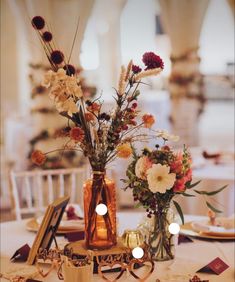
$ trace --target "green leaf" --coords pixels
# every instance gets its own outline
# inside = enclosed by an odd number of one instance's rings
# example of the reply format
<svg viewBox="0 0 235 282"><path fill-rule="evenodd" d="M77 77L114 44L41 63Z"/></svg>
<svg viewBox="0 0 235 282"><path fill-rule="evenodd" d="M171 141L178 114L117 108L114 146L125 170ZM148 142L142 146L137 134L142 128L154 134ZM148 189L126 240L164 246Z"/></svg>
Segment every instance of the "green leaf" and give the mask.
<svg viewBox="0 0 235 282"><path fill-rule="evenodd" d="M177 202L173 200L173 202L178 213L181 219L182 223L183 225L184 223L184 216L182 210L180 206Z"/></svg>
<svg viewBox="0 0 235 282"><path fill-rule="evenodd" d="M217 213L221 213L223 212L219 210L214 207L208 202L206 200L206 203L207 207L211 209L213 211Z"/></svg>
<svg viewBox="0 0 235 282"><path fill-rule="evenodd" d="M198 185L201 181L201 180L198 181L192 184L187 185L187 188L190 189Z"/></svg>
<svg viewBox="0 0 235 282"><path fill-rule="evenodd" d="M137 203L135 206L134 204L134 208L140 208L142 205L142 203Z"/></svg>
<svg viewBox="0 0 235 282"><path fill-rule="evenodd" d="M205 191L193 190L197 193L203 195L212 196L222 191L226 188L227 188L228 185L226 185L214 191L208 192L209 191Z"/></svg>
<svg viewBox="0 0 235 282"><path fill-rule="evenodd" d="M183 192L185 193L178 193L180 194L187 197L195 197L195 195L190 194Z"/></svg>

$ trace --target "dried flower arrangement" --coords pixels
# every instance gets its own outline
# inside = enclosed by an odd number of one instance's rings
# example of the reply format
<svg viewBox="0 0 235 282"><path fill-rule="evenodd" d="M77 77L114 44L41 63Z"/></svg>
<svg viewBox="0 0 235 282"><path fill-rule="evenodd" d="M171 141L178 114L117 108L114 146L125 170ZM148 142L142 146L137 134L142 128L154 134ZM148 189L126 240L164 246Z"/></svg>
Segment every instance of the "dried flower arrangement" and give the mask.
<svg viewBox="0 0 235 282"><path fill-rule="evenodd" d="M131 60L127 66L122 66L120 72L119 83L114 95L115 105L114 109L108 112L102 111L103 100L99 97L92 100L87 98L82 91L79 79L76 75L74 66L70 64L71 52L67 60L62 51L56 49L52 33L45 30L46 24L44 19L38 15L32 19L32 25L36 30L52 69L46 73L42 85L50 89L49 96L54 102L56 108L60 114L68 119L68 126L65 134L68 138L67 143L60 149L62 153L66 150L75 150L82 151L89 161L93 172L93 180L84 184L84 205L86 245L90 248L105 248L110 247L116 244L116 220L115 187L114 183L110 181L106 181L105 172L107 165L117 157L122 158L129 158L132 154L132 149L134 141L145 141L151 138L156 137L159 132L154 131L150 134L150 129L155 121L154 117L150 114L146 114L142 115L138 109L137 99L140 94L138 88L143 78L154 75L158 75L164 68L164 64L161 58L152 52L148 52L143 55L144 71L140 66L134 65ZM44 153L39 150L32 153L32 159L35 164L42 165L46 160L46 155L51 152ZM107 213L102 215L96 214L96 207L101 203L107 205ZM144 129L148 132L140 132L140 129Z"/></svg>
<svg viewBox="0 0 235 282"><path fill-rule="evenodd" d="M154 117L150 114L143 115L141 122L137 123L137 118L140 114L138 107L137 100L140 93L138 88L141 83L141 79L153 75L157 75L164 69L164 64L161 58L152 52L144 53L143 60L145 67L143 71L139 66L135 65L130 61L127 67L122 66L120 75L118 88L115 91L115 96L116 108L110 112L102 112L102 106L103 102L100 97L91 101L84 96L80 83L76 75L74 66L69 63L70 57L66 60L64 54L59 50L55 50L52 34L48 31L43 31L45 25L45 21L41 16L37 16L32 19L32 25L38 32L39 37L52 68L53 69L47 72L42 83L43 87L50 88L49 96L54 102L59 113L68 119L68 132L65 132L69 139L65 146L62 150L82 150L85 156L87 156L93 169L103 171L108 163L113 160L116 156L123 158L131 156L132 150L131 146L132 142L139 140L147 136L136 134L140 128L150 128L154 123ZM45 155L48 153L37 151L32 153L32 159L36 164L41 165L46 159Z"/></svg>

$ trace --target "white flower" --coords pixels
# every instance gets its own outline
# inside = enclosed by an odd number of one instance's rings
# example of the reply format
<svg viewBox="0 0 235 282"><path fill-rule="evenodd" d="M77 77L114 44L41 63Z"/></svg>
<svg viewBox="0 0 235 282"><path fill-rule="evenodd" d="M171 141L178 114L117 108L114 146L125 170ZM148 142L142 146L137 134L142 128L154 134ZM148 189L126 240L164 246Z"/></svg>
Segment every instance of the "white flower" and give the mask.
<svg viewBox="0 0 235 282"><path fill-rule="evenodd" d="M150 190L154 193L158 192L161 193L165 193L165 192L173 187L176 177L177 176L173 173L169 173L170 171L170 167L165 165L157 164L153 164L151 168L147 170L147 179L149 187Z"/></svg>
<svg viewBox="0 0 235 282"><path fill-rule="evenodd" d="M67 99L65 102L57 103L56 102L56 107L59 112L67 112L69 116L70 116L74 115L72 114L78 112L78 109L72 98Z"/></svg>
<svg viewBox="0 0 235 282"><path fill-rule="evenodd" d="M135 173L138 178L142 179L146 179L146 173L149 168L151 168L152 164L152 163L149 159L149 158L145 156L140 158L139 158L137 162L136 161L135 169Z"/></svg>
<svg viewBox="0 0 235 282"><path fill-rule="evenodd" d="M75 90L74 89L74 94L77 98L81 98L83 96L83 92L82 91L81 86L77 86Z"/></svg>
<svg viewBox="0 0 235 282"><path fill-rule="evenodd" d="M66 76L66 71L62 68L58 69L58 70L56 74L57 79L61 80L66 79L67 75Z"/></svg>
<svg viewBox="0 0 235 282"><path fill-rule="evenodd" d="M166 130L158 130L157 133L157 137L160 137L166 140L172 141L175 142L179 141L179 136L171 134Z"/></svg>
<svg viewBox="0 0 235 282"><path fill-rule="evenodd" d="M47 88L50 87L51 83L54 81L55 77L55 72L54 72L51 70L50 70L46 73L45 74L43 80L41 84L43 86Z"/></svg>

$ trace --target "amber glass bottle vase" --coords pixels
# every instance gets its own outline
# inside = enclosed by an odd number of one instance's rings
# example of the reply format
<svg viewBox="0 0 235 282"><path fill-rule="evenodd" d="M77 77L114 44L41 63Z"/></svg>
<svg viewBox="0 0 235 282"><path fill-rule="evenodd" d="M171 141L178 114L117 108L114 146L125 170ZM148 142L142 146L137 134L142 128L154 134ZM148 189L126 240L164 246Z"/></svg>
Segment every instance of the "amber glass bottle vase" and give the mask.
<svg viewBox="0 0 235 282"><path fill-rule="evenodd" d="M112 246L116 245L117 241L116 226L116 196L115 185L114 181L106 177L105 172L95 171L92 178L88 180L84 183L84 207L85 229L85 235L86 247L89 249L97 249L99 250L111 248ZM96 213L96 208L98 204L103 204L107 206L107 212L103 215Z"/></svg>

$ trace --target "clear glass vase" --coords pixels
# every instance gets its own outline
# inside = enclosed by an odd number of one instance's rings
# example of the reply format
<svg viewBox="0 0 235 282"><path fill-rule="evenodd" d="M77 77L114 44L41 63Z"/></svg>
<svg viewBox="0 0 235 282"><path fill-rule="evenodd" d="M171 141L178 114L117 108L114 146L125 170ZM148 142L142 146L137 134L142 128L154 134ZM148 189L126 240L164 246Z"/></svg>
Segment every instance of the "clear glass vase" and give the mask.
<svg viewBox="0 0 235 282"><path fill-rule="evenodd" d="M168 229L170 224L173 222L174 216L173 210L170 207L170 203L168 203L163 207L158 207L158 209L154 215L152 219L152 225L150 231L149 229L148 242L152 256L155 261L166 261L174 259L175 251L175 246L174 242L175 240L174 235L170 233Z"/></svg>
<svg viewBox="0 0 235 282"><path fill-rule="evenodd" d="M89 249L98 249L100 250L109 248L117 244L116 225L116 197L115 184L113 180L109 179L105 176L105 172L94 172L92 179L87 180L84 184L84 208L85 230L85 235L86 247ZM105 204L107 207L107 213L103 215L96 214L96 206L99 204Z"/></svg>

